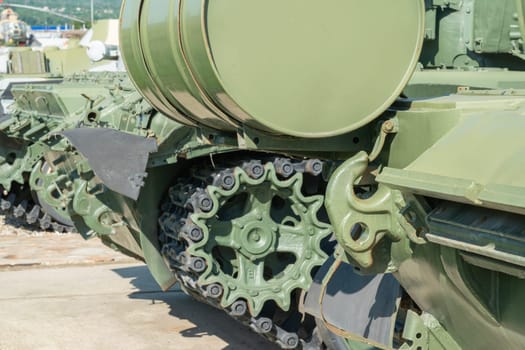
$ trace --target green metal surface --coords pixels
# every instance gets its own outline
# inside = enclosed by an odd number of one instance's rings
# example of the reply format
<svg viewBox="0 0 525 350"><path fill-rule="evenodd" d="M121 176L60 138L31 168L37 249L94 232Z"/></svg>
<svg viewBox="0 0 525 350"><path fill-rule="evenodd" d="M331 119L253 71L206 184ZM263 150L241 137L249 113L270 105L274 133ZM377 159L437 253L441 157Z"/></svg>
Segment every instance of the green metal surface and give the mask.
<svg viewBox="0 0 525 350"><path fill-rule="evenodd" d="M367 269L374 267L375 272L394 272L397 266L390 261L390 254L384 254L395 247L403 247L409 240L417 244L426 242L419 237L416 229L409 220L416 221L417 217L416 211L409 208L414 205L400 192L380 184L372 195L361 196L357 194L354 186L359 178L363 176L369 164L369 159L366 153L361 152L341 165L334 173L327 189L327 200L326 205L331 223L338 223L334 228L335 234L341 246L349 256L349 261ZM409 219L405 215L414 217Z"/></svg>
<svg viewBox="0 0 525 350"><path fill-rule="evenodd" d="M332 232L329 225L318 220L317 213L321 207L323 198L319 196L305 196L301 193L302 177L299 173L284 181L279 179L272 165L267 165L262 176L257 179L250 178L240 167L235 170L235 186L228 190L217 187L209 187L208 191L213 201L213 209L205 213L193 214L190 219L202 229L204 236L203 240L189 247L188 252L195 256L200 256L206 260L208 268L198 281L203 285L219 283L223 286L222 307L228 307L240 298L247 300L251 315L258 315L266 302L273 299L283 310L290 310L290 294L297 288L307 289L311 282L311 272L314 267L320 266L327 256L321 249L321 241ZM222 256L221 267L214 261L215 254ZM231 266L233 270L229 272L227 266ZM228 254L233 250L234 256Z"/></svg>
<svg viewBox="0 0 525 350"><path fill-rule="evenodd" d="M265 161L252 159L243 160L241 154L215 155L213 163L201 159L181 164L181 171L186 166L186 171L178 173L174 185L169 189L167 198L161 206L162 213L159 219L159 238L162 254L180 283L181 287L187 294L224 310L287 349L295 349L299 343L300 328L308 327L308 323L298 322L301 312L296 299L311 285L313 273L327 258L326 247L331 228L325 221L322 209L323 197L316 194L325 186L321 176L322 163L317 160L298 161L282 158L269 158Z"/></svg>
<svg viewBox="0 0 525 350"><path fill-rule="evenodd" d="M403 332L403 338L408 340L411 344L405 343L399 348L400 350L419 349L427 349L460 350L461 348L447 332L443 328L435 318L431 314L425 313L419 315L413 311L408 311L406 322L407 323Z"/></svg>
<svg viewBox="0 0 525 350"><path fill-rule="evenodd" d="M393 273L403 288L400 305L391 317L397 325L391 340L398 348L420 350L505 348L520 350L525 342L523 311L525 183L523 174L525 93L516 89L523 88L525 15L523 0L414 1L408 0L358 2L340 0L249 3L245 1L125 0L121 24L122 53L133 83L124 75L74 75L58 85L27 85L14 88L15 104L0 124L0 185L24 182L49 206L73 221L83 235L98 236L108 245L145 261L163 290L179 280L184 291L223 310L283 348L307 347L337 349L368 348L367 342L342 329L337 331L351 339L332 345L328 332L316 343L299 294L315 289L316 270L328 257L322 245L333 227L336 259L348 262L361 274ZM81 127L97 130L109 129L155 141L159 150L148 158L144 186L136 202L113 190L99 178L87 158L59 133ZM311 180L307 168L308 158L322 159L326 167ZM283 175L282 158L294 162L295 175ZM346 304L338 310L323 310L324 315L337 312L359 319ZM254 176L247 164L263 164L261 177ZM214 182L232 174L233 188ZM420 66L409 82L421 49ZM208 211L199 207L201 199L211 205ZM202 234L192 238L189 225ZM324 207L331 222L324 224ZM396 99L403 90L408 99Z"/></svg>
<svg viewBox="0 0 525 350"><path fill-rule="evenodd" d="M422 340L428 348L494 348L498 342L506 348L518 349L522 343L525 324L513 312L502 312L513 304L519 310L521 303L511 294L522 288L523 260L521 223L525 203L522 198L525 184L521 175L524 144L521 135L523 116L523 93L519 91L471 91L455 95L425 100L411 101L391 110L398 126L393 137L388 141L377 159L384 165L376 174L377 187L363 194L360 180L366 173L370 157L363 151L341 165L331 178L327 191L327 209L344 257L368 273L382 271L393 272L407 292L422 310L432 314L446 333L440 333L413 339L410 316L406 321L405 335L415 349Z"/></svg>
<svg viewBox="0 0 525 350"><path fill-rule="evenodd" d="M522 317L524 310L519 296L524 287L523 280L495 270L478 267L467 262L462 256L461 251L432 244L428 244L414 249L414 256L402 264L397 275L409 294L441 323L459 346L463 349L498 348L513 349L522 349L524 340L524 329Z"/></svg>
<svg viewBox="0 0 525 350"><path fill-rule="evenodd" d="M103 20L95 22L93 29L93 35L88 34L80 41L73 38L67 39L66 47L62 49L53 46L34 49L28 46L13 48L2 54L7 56L2 58L0 70L4 73L1 77L30 81L38 77L50 79L54 79L93 69L99 69L103 66L107 66L111 62L115 62L118 57L117 47L118 45L118 20ZM88 55L88 48L94 41L96 41L104 46L109 51L109 55L104 54L101 58L96 61L92 61Z"/></svg>
<svg viewBox="0 0 525 350"><path fill-rule="evenodd" d="M525 27L523 19L523 5L522 0L502 0L497 2L489 0L450 1L436 0L427 1L426 24L425 28L426 38L420 61L424 67L432 68L441 67L453 67L459 69L470 69L474 67L497 67L521 70L525 69L523 38Z"/></svg>
<svg viewBox="0 0 525 350"><path fill-rule="evenodd" d="M506 69L486 68L481 68L469 70L447 69L433 69L417 70L406 87L403 92L406 97L421 99L453 94L465 89L476 90L503 89L525 89L525 71L510 71Z"/></svg>
<svg viewBox="0 0 525 350"><path fill-rule="evenodd" d="M74 221L79 231L87 237L97 235L111 235L114 242L118 236L121 242L128 232L111 196L107 195L104 187L95 176L87 160L81 157L62 136L59 132L78 127L101 127L118 129L138 135L156 137L161 145L180 125L160 115L155 119L164 119L149 124L155 112L131 86L123 74L94 73L75 75L66 79L65 83L33 86L23 85L12 89L16 102L12 107L12 113L0 126L8 137L24 140L21 164L14 169L21 183L26 179L41 206L51 210L54 217ZM120 247L125 248L136 256L141 256L140 249L136 243L122 243ZM12 176L3 176L1 181L10 182L17 180ZM32 174L22 180L22 173ZM43 162L49 166L45 169L41 166Z"/></svg>
<svg viewBox="0 0 525 350"><path fill-rule="evenodd" d="M124 0L121 13L120 45L122 49L122 56L128 72L134 71L139 73L132 80L137 88L145 97L148 101L154 105L156 109L182 123L189 125L197 125L191 120L186 117L163 96L155 85L153 79L150 74L149 68L146 64L142 51L139 33L139 23L141 4L141 0Z"/></svg>
<svg viewBox="0 0 525 350"><path fill-rule="evenodd" d="M185 54L182 44L181 14L178 7L183 5L178 1L170 2L169 8L160 8L155 1L143 1L140 16L140 28L149 28L140 32L142 49L146 63L151 71L153 80L163 95L167 97L171 103L191 119L211 128L226 130L234 130L236 124L229 121L227 116L216 107L195 80L193 71L187 66ZM157 58L167 54L171 55L161 60ZM170 50L166 51L167 46ZM170 72L170 74L163 73Z"/></svg>
<svg viewBox="0 0 525 350"><path fill-rule="evenodd" d="M149 170L144 189L136 206L130 207L130 212L136 224L129 225L136 228L139 233L140 245L145 260L152 275L156 281L163 290L167 290L178 281L169 266L165 261L161 253L158 235L158 219L160 215L160 204L163 199L166 192L171 184L172 179L166 176L167 171L175 174L179 172L181 167L178 163L168 167L158 167Z"/></svg>
<svg viewBox="0 0 525 350"><path fill-rule="evenodd" d="M163 111L167 106L176 120L192 119L206 126L227 130L240 123L250 127L275 133L312 138L339 135L356 129L377 117L397 96L408 80L415 66L422 42L423 1L400 0L390 3L375 1L363 2L334 0L322 6L313 1L248 3L244 1L212 2L204 1L170 1L162 6L153 6L153 1L128 0L124 6L122 25L123 36L129 38L123 41L122 52L132 78L148 100ZM378 26L367 25L370 21L383 23L390 30L384 31ZM193 108L206 106L207 114L200 113ZM403 21L399 21L393 13L403 14ZM389 60L382 59L384 51L388 51ZM330 103L318 103L328 98Z"/></svg>
<svg viewBox="0 0 525 350"><path fill-rule="evenodd" d="M416 112L420 109L446 110L450 116L455 116L454 127L432 143L432 147L426 149L420 148L422 152L401 170L385 168L377 180L382 183L387 183L393 187L402 187L407 185L420 194L431 194L449 200L470 203L502 210L524 213L525 201L524 192L525 184L524 177L515 175L521 173L525 147L521 131L524 127L523 109L525 105L525 98L521 92L493 93L472 91L464 94L412 103L412 110ZM400 154L400 150L408 148L419 149L418 144L425 139L404 138L401 132L392 143L391 154ZM411 112L401 112L399 116L401 131L409 131L412 121ZM421 115L421 117L434 125L442 127L451 123L445 120L437 121Z"/></svg>
<svg viewBox="0 0 525 350"><path fill-rule="evenodd" d="M8 192L11 188L11 185L15 182L21 184L24 182L23 175L23 171L28 168L23 165L24 159L23 159L27 149L23 146L11 147L7 143L0 144L0 184L1 188ZM5 141L0 134L0 139Z"/></svg>

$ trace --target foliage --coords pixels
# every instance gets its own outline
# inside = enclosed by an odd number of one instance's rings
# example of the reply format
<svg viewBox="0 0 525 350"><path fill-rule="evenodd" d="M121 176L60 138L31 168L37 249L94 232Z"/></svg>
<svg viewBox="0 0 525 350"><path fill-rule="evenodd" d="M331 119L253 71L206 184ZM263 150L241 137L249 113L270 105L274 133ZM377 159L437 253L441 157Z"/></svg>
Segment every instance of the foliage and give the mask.
<svg viewBox="0 0 525 350"><path fill-rule="evenodd" d="M63 14L77 17L89 23L90 19L90 0L4 0L3 2L7 4L15 4L33 6L43 8L47 7L49 10ZM54 15L53 14L19 8L14 8L22 20L33 26L36 25L41 26L72 25L74 22ZM121 0L94 0L94 15L95 19L118 18L120 10Z"/></svg>

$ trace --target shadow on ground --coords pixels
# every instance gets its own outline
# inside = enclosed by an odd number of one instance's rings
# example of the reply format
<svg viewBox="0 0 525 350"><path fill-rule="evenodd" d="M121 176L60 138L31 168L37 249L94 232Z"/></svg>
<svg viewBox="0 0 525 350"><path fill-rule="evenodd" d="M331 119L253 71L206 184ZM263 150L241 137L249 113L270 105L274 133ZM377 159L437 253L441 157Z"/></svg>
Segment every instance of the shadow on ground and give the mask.
<svg viewBox="0 0 525 350"><path fill-rule="evenodd" d="M197 338L205 336L214 336L220 338L229 345L222 349L229 350L249 349L256 350L275 350L279 349L278 347L250 330L230 317L224 312L202 303L198 302L185 294L176 286L166 292L162 292L152 277L146 266L133 266L135 267L117 268L112 270L123 278L130 279L130 283L138 290L128 295L131 299L138 299L149 300L153 303L163 302L167 304L170 309L170 315L179 319L187 320L196 326L179 331L181 335L188 338Z"/></svg>

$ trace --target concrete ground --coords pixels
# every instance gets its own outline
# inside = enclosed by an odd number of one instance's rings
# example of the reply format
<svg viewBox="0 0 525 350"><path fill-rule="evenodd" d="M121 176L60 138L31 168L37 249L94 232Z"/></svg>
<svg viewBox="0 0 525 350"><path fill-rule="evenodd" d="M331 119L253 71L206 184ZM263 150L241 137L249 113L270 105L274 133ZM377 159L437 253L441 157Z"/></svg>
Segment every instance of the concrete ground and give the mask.
<svg viewBox="0 0 525 350"><path fill-rule="evenodd" d="M52 233L42 233L38 235L11 235L5 236L0 235L0 269L22 269L34 267L49 267L79 265L89 265L109 263L118 263L135 262L136 260L128 257L105 246L97 239L92 239L88 241L83 240L78 234L70 234L60 235Z"/></svg>
<svg viewBox="0 0 525 350"><path fill-rule="evenodd" d="M51 234L31 235L18 233L0 235L0 350L78 350L121 349L125 350L184 349L252 349L257 350L278 348L235 321L223 312L195 301L176 288L166 293L161 292L143 264L133 262L92 240L86 247L84 240L75 235L60 236Z"/></svg>

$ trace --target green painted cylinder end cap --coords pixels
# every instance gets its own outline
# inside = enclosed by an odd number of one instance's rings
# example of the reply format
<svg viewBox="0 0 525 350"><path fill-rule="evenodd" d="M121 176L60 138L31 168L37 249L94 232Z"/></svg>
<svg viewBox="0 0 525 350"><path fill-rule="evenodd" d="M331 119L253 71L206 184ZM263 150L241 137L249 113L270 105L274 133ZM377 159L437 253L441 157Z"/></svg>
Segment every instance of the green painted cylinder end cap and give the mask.
<svg viewBox="0 0 525 350"><path fill-rule="evenodd" d="M185 55L185 62L173 62L173 69L180 69L182 63L187 70L184 75L198 85L201 95L233 122L273 133L308 138L331 137L352 131L375 119L393 103L409 80L416 66L424 36L424 2L420 0L326 0L321 2L312 0L272 0L258 1L234 0L220 1L171 0L157 6L156 23L162 23L155 29L176 30L180 41L163 43L167 55L159 55L159 48L152 57L169 60L175 44ZM166 19L174 17L161 14L174 10L179 11L177 25ZM125 54L127 47L122 47L125 60L136 58ZM163 78L156 77L155 83L163 85ZM131 77L145 73L131 70ZM162 72L168 82L170 72ZM190 119L199 120L199 115L193 115Z"/></svg>

